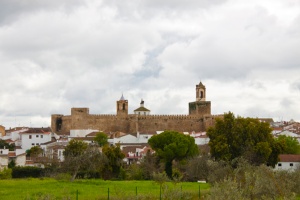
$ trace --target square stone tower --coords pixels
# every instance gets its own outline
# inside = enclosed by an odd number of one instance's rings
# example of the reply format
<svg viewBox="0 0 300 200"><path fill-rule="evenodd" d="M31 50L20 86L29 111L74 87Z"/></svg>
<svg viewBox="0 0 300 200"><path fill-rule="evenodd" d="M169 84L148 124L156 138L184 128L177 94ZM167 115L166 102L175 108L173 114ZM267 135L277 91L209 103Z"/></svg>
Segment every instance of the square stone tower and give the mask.
<svg viewBox="0 0 300 200"><path fill-rule="evenodd" d="M189 105L189 115L211 115L211 103L210 101L206 101L206 88L201 82L197 85L196 86L196 101L194 102L190 102Z"/></svg>

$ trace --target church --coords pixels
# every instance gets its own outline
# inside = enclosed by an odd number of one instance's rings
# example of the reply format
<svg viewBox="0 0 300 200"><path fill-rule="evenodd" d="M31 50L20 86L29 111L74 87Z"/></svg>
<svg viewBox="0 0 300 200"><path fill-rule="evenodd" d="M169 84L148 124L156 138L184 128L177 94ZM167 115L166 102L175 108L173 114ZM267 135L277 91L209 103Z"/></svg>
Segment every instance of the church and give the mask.
<svg viewBox="0 0 300 200"><path fill-rule="evenodd" d="M89 108L71 108L71 115L55 114L51 115L51 127L53 132L60 134L65 134L73 130L92 129L102 131L107 133L111 132L138 133L136 132L149 133L157 131L172 130L180 132L190 132L194 131L197 132L206 131L206 129L214 124L216 118L221 116L211 115L211 102L206 100L206 88L201 82L196 85L196 100L188 104L188 115L154 115L150 114L150 110L143 106L145 101L141 100L140 107L134 110L133 114L128 114L128 100L124 98L123 93L120 100L116 101L116 115L100 114L89 114Z"/></svg>

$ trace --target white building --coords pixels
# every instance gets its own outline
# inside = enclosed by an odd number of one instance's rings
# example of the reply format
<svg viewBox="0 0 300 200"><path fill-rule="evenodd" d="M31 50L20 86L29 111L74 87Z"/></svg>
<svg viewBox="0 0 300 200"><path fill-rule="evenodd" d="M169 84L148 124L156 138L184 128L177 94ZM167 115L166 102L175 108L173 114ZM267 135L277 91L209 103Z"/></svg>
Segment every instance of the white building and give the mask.
<svg viewBox="0 0 300 200"><path fill-rule="evenodd" d="M50 128L29 128L27 131L20 133L21 139L21 145L22 149L27 150L34 146L38 146L44 143L51 141L52 135Z"/></svg>
<svg viewBox="0 0 300 200"><path fill-rule="evenodd" d="M150 115L150 110L144 107L144 102L142 98L140 105L140 107L134 110L134 114L139 115Z"/></svg>
<svg viewBox="0 0 300 200"><path fill-rule="evenodd" d="M276 164L275 169L278 170L289 170L293 171L294 170L298 167L300 167L300 155L292 154L281 154L280 153L279 158L280 161Z"/></svg>

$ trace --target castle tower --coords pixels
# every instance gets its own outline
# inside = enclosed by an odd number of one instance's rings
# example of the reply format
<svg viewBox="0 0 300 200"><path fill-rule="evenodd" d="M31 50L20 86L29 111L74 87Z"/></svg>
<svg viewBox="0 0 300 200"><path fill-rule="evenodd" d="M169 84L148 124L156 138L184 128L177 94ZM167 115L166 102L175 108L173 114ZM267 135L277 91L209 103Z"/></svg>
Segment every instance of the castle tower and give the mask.
<svg viewBox="0 0 300 200"><path fill-rule="evenodd" d="M196 101L205 101L206 97L206 87L202 84L201 80L199 84L200 85L196 85Z"/></svg>
<svg viewBox="0 0 300 200"><path fill-rule="evenodd" d="M196 86L196 101L194 102L190 102L189 105L189 115L211 115L211 103L210 101L206 101L206 88L201 82L197 85Z"/></svg>
<svg viewBox="0 0 300 200"><path fill-rule="evenodd" d="M125 100L124 95L123 97L123 93L119 101L116 102L117 106L116 104L117 108L117 116L127 116L128 114L128 100Z"/></svg>

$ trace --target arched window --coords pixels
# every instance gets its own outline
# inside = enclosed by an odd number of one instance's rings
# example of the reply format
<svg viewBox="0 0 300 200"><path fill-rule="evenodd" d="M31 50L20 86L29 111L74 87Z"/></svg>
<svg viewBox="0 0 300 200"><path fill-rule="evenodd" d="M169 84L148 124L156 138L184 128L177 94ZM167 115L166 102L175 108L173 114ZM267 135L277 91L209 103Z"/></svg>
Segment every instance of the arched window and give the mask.
<svg viewBox="0 0 300 200"><path fill-rule="evenodd" d="M125 103L123 103L123 110L125 110Z"/></svg>
<svg viewBox="0 0 300 200"><path fill-rule="evenodd" d="M203 91L200 91L200 98L204 98L204 94Z"/></svg>

